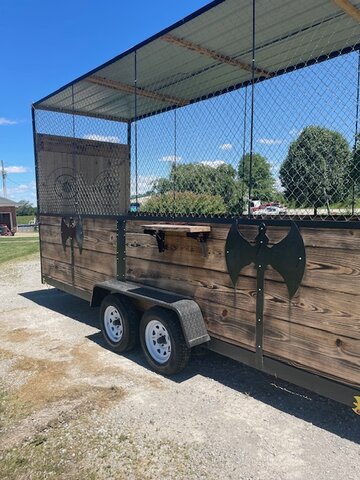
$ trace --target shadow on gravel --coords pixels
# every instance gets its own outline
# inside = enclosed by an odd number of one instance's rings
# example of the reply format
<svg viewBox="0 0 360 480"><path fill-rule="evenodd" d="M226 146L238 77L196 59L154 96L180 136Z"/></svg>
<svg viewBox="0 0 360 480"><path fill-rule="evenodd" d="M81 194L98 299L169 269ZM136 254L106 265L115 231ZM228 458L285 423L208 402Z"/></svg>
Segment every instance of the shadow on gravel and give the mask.
<svg viewBox="0 0 360 480"><path fill-rule="evenodd" d="M275 378L230 359L198 347L194 351L191 359L185 371L170 378L171 382L182 383L195 376L199 375L210 378L242 394L247 395L283 412L296 417L339 436L360 444L360 417L355 415L350 408L320 396L309 391ZM45 308L49 309L96 328L98 327L98 308L92 309L86 301L54 289L21 293L22 296ZM122 355L128 359L147 369L149 369L139 349ZM106 349L110 350L100 332L86 337L95 343Z"/></svg>
<svg viewBox="0 0 360 480"><path fill-rule="evenodd" d="M46 289L22 293L19 295L43 307L67 316L73 319L93 327L98 327L98 308L89 308L89 302L86 301L53 288Z"/></svg>

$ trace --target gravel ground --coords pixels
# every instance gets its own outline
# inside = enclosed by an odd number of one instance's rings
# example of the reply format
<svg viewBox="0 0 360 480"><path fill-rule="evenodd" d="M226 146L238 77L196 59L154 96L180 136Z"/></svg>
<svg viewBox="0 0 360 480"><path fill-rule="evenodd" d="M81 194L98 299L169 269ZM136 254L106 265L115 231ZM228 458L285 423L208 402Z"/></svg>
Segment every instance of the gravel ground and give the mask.
<svg viewBox="0 0 360 480"><path fill-rule="evenodd" d="M225 479L304 479L329 480L342 478L360 480L360 419L348 408L250 369L223 357L201 350L195 351L186 372L171 379L163 378L148 369L139 350L121 357L106 348L99 333L97 322L98 311L90 309L86 302L40 284L38 259L5 264L0 274L0 474L1 479Z"/></svg>

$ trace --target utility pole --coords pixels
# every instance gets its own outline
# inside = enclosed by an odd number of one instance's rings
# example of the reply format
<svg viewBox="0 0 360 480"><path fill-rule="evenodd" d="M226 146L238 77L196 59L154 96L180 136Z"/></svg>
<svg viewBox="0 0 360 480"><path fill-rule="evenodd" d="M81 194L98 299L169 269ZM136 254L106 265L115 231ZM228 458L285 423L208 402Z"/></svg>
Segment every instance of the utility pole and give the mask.
<svg viewBox="0 0 360 480"><path fill-rule="evenodd" d="M4 198L7 198L6 179L7 174L5 170L4 163L5 162L1 161L1 174L2 178L3 194Z"/></svg>

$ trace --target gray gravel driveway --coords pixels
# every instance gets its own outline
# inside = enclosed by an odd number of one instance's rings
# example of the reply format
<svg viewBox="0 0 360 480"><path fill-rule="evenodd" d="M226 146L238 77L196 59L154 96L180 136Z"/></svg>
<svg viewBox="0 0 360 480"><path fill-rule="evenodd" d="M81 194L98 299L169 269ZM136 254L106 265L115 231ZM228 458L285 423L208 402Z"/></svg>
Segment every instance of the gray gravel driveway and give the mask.
<svg viewBox="0 0 360 480"><path fill-rule="evenodd" d="M233 361L200 349L195 352L185 372L170 379L161 377L148 369L139 350L123 356L108 351L99 333L97 317L98 312L89 308L86 302L41 284L38 259L7 264L0 274L0 479L255 479L278 480L308 479L325 480L339 479L360 480L360 419L348 408L258 372Z"/></svg>

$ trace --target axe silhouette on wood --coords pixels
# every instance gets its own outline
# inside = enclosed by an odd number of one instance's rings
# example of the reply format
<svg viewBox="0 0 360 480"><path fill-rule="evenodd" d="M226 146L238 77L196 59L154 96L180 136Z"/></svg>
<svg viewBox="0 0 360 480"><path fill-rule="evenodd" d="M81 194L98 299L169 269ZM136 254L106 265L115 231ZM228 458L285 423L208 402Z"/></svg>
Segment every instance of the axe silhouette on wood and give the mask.
<svg viewBox="0 0 360 480"><path fill-rule="evenodd" d="M247 265L254 263L257 270L257 294L263 293L264 283L264 274L268 265L272 266L283 278L287 286L290 299L294 296L300 285L304 274L306 261L305 252L305 248L302 237L296 224L292 223L290 231L286 237L272 247L268 246L269 239L266 234L266 226L263 222L259 227L259 232L255 240L255 245L251 245L239 232L237 224L233 224L229 231L225 246L225 253L227 268L233 284L235 286L239 275L242 269Z"/></svg>
<svg viewBox="0 0 360 480"><path fill-rule="evenodd" d="M81 254L83 245L83 237L84 239L82 223L79 215L79 218L77 224L72 216L69 219L68 225L64 216L61 221L61 238L64 251L66 250L66 244L68 239L75 240L79 247L80 254Z"/></svg>

